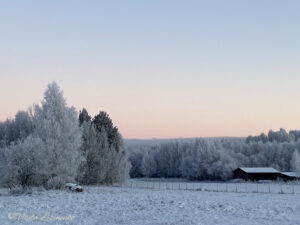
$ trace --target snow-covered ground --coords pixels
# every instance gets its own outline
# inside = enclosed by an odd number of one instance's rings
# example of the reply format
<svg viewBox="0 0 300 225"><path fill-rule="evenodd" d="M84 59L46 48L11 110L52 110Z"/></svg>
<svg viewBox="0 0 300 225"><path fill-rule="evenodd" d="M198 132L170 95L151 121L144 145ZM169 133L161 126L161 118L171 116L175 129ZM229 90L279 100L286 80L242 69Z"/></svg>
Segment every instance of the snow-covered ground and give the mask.
<svg viewBox="0 0 300 225"><path fill-rule="evenodd" d="M11 196L5 194L5 190L1 190L0 203L0 225L13 224L79 224L88 225L93 224L97 225L114 224L131 224L135 225L152 224L196 225L219 224L225 225L234 224L249 224L253 225L258 224L276 224L280 225L287 224L300 224L300 195L296 194L249 193L237 193L194 191L190 190L171 190L139 188L102 187L90 186L84 187L84 192L80 193L75 193L67 191L35 191L30 195Z"/></svg>

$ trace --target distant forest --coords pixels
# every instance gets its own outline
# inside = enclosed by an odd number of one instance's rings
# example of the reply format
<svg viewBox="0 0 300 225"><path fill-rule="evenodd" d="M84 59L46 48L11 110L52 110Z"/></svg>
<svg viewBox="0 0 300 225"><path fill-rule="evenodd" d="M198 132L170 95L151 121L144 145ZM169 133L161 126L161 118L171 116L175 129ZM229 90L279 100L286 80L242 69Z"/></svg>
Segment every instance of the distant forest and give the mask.
<svg viewBox="0 0 300 225"><path fill-rule="evenodd" d="M225 180L232 179L233 175L233 170L239 167L272 167L282 171L300 171L300 159L299 155L300 145L300 131L295 130L288 132L281 128L279 131L269 131L267 135L263 133L258 136L250 136L246 138L210 138L180 139L170 140L166 142L161 141L156 144L154 140L152 145L147 142L144 146L142 143L136 144L130 143L126 145L129 152L129 158L132 165L130 173L131 177L185 178L195 180Z"/></svg>

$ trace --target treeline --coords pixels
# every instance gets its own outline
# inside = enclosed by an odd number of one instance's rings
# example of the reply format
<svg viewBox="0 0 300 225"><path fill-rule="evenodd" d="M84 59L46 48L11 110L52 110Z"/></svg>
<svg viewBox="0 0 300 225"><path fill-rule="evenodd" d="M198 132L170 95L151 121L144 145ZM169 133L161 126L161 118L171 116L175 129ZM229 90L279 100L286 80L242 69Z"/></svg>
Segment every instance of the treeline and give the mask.
<svg viewBox="0 0 300 225"><path fill-rule="evenodd" d="M152 177L175 178L185 178L195 180L225 180L232 179L233 175L233 170L239 167L273 167L281 171L300 171L300 159L299 155L300 141L269 141L265 142L261 141L251 141L243 139L198 139L186 141L178 141L165 144L161 144L150 146L130 147L130 159L132 166L130 173L131 177Z"/></svg>
<svg viewBox="0 0 300 225"><path fill-rule="evenodd" d="M245 139L247 143L252 142L260 142L260 141L264 143L271 142L291 142L298 141L300 138L300 131L298 130L292 130L288 132L285 129L281 128L278 132L270 130L267 134L262 133L258 136L249 136Z"/></svg>
<svg viewBox="0 0 300 225"><path fill-rule="evenodd" d="M118 130L113 124L107 113L101 112L93 118L88 113L84 108L79 115L74 107L68 107L62 91L54 81L46 90L41 105L36 105L28 111L21 111L17 113L14 119L8 119L4 122L0 122L0 185L11 188L20 185L23 187L43 185L48 188L62 188L66 182L79 182L83 184L108 184L124 182L128 176L130 165L123 143L123 140Z"/></svg>

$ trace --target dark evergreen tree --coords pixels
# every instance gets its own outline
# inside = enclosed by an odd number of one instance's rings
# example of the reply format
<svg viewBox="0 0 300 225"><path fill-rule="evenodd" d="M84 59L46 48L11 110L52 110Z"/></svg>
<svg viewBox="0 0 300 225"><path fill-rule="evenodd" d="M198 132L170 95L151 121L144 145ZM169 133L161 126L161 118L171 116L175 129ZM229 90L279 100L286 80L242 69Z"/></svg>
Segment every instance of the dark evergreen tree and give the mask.
<svg viewBox="0 0 300 225"><path fill-rule="evenodd" d="M87 122L91 121L91 116L90 116L85 108L83 108L81 112L80 110L79 116L79 120L80 126L84 123L82 122Z"/></svg>
<svg viewBox="0 0 300 225"><path fill-rule="evenodd" d="M107 113L101 112L91 121L87 111L84 108L80 113L79 119L81 124L83 134L82 137L82 144L81 148L83 161L80 166L77 179L81 182L87 184L107 183L106 184L125 182L129 174L130 165L127 154L123 146L122 138L117 129L113 124Z"/></svg>
<svg viewBox="0 0 300 225"><path fill-rule="evenodd" d="M107 134L109 146L114 148L118 153L122 147L123 149L123 145L122 138L119 132L117 127L114 126L112 121L109 116L106 112L100 111L98 115L95 116L92 122L98 132L103 132L104 129L106 133Z"/></svg>

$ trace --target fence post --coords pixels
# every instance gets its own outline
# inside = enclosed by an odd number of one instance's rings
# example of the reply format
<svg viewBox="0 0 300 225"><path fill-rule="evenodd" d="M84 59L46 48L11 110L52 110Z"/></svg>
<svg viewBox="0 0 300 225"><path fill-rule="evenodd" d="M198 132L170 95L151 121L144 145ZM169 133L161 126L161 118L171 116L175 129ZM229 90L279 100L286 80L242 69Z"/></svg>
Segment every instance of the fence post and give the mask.
<svg viewBox="0 0 300 225"><path fill-rule="evenodd" d="M283 194L282 184L280 184L281 195L282 194Z"/></svg>
<svg viewBox="0 0 300 225"><path fill-rule="evenodd" d="M236 193L237 191L238 193L237 184L235 184L236 189Z"/></svg>
<svg viewBox="0 0 300 225"><path fill-rule="evenodd" d="M257 184L257 194L258 192L258 182Z"/></svg>
<svg viewBox="0 0 300 225"><path fill-rule="evenodd" d="M270 187L270 183L269 186L269 193L271 193Z"/></svg>
<svg viewBox="0 0 300 225"><path fill-rule="evenodd" d="M292 184L292 188L293 194L295 194L294 185L295 184Z"/></svg>

